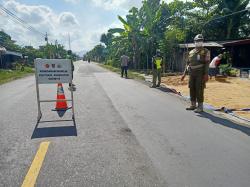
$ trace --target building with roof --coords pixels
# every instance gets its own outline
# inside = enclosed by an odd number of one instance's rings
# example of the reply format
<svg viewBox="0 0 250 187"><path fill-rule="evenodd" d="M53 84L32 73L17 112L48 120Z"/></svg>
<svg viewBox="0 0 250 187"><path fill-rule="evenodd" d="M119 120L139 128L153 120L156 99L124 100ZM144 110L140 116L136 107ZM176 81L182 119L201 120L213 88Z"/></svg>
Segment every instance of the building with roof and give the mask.
<svg viewBox="0 0 250 187"><path fill-rule="evenodd" d="M194 43L188 43L184 44L179 44L177 49L176 49L175 53L171 62L169 64L173 67L167 68L170 69L171 71L175 71L180 72L184 71L187 59L188 54L190 50L191 50L196 47L195 46ZM210 50L211 54L211 58L212 58L217 55L218 55L219 52L223 47L224 46L216 42L212 41L207 41L203 43L203 45L204 47Z"/></svg>
<svg viewBox="0 0 250 187"><path fill-rule="evenodd" d="M1 47L0 48L1 48L0 59L0 68L3 69L10 69L12 68L12 64L15 62L20 61L23 57L21 53L7 50L5 48Z"/></svg>
<svg viewBox="0 0 250 187"><path fill-rule="evenodd" d="M221 53L224 53L226 58L222 60L222 63L231 63L233 67L240 69L243 69L250 70L250 39L240 39L242 40L238 40L216 41L208 41L204 42L204 47L210 50L211 54L211 59ZM187 43L185 44L179 44L178 47L179 47L176 51L174 57L170 63L172 66L171 70L174 71L178 71L182 72L184 70L186 62L188 52L194 48L196 48L195 47L194 43Z"/></svg>
<svg viewBox="0 0 250 187"><path fill-rule="evenodd" d="M230 55L231 59L232 66L238 68L249 68L250 70L250 39L246 39L242 40L239 40L223 41L219 43L224 46L224 51L228 51Z"/></svg>

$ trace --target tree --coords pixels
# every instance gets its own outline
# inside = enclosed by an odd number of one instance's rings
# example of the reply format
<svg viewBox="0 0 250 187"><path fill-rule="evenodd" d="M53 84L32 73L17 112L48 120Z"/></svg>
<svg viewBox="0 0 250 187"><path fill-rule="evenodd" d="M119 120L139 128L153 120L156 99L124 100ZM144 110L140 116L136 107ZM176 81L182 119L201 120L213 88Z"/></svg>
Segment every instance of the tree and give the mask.
<svg viewBox="0 0 250 187"><path fill-rule="evenodd" d="M240 34L239 29L241 27L242 23L250 22L249 15L249 11L245 9L249 3L249 0L224 0L219 4L218 9L221 10L221 15L224 16L229 14L233 14L231 16L225 17L222 21L226 27L225 37L226 39L239 38ZM234 14L236 12L240 12L236 14ZM245 10L247 11L242 11Z"/></svg>
<svg viewBox="0 0 250 187"><path fill-rule="evenodd" d="M140 30L139 13L137 8L134 7L129 10L129 14L126 17L127 21L125 20L120 16L118 16L118 19L122 22L124 27L124 31L122 32L120 32L121 39L125 40L126 39L130 42L133 50L133 60L134 68L137 69L139 68L141 60L140 56L140 52L139 47L140 49L140 42L139 44L140 38ZM128 53L128 52L129 51L124 48L122 49ZM128 48L128 45L127 46Z"/></svg>
<svg viewBox="0 0 250 187"><path fill-rule="evenodd" d="M199 0L194 0L194 9L198 9L189 13L189 20L188 18L189 25L193 25L192 29L196 27L195 32L190 35L193 36L197 33L201 33L202 32L207 40L217 40L236 39L242 37L249 37L247 28L248 28L246 23L250 21L249 17L249 13L246 9L247 5L249 4L249 0L205 0L207 1ZM189 32L191 33L191 28Z"/></svg>
<svg viewBox="0 0 250 187"><path fill-rule="evenodd" d="M47 44L43 46L41 46L37 49L32 46L26 46L22 47L16 44L16 42L12 40L10 35L9 35L3 31L0 31L0 46L2 46L6 48L8 50L16 51L17 52L21 52L23 55L28 57L28 62L31 64L33 64L34 59L37 58L66 58L67 52L64 48L64 46L60 44L56 45L52 44ZM73 52L72 57L73 55L73 59L76 59L76 56Z"/></svg>
<svg viewBox="0 0 250 187"><path fill-rule="evenodd" d="M174 70L174 55L179 43L193 42L193 37L199 33L203 34L206 40L217 40L236 39L250 37L250 16L249 12L246 8L249 3L249 0L196 0L190 1L174 0L168 3L164 3L167 1L155 0L143 0L142 5L139 9L134 7L131 8L125 19L118 15L118 19L123 23L123 28L115 28L109 29L107 34L103 34L100 41L104 44L104 53L105 59L110 65L119 66L119 59L120 55L125 53L132 57L134 64L134 68L138 69L142 68L151 69L150 60L155 53L156 49L160 49L164 58L164 62L168 62L168 69ZM94 53L88 53L92 55Z"/></svg>
<svg viewBox="0 0 250 187"><path fill-rule="evenodd" d="M156 32L155 34L157 22L160 20L161 13L159 9L160 9L160 0L145 0L140 10L140 15L141 25L143 32L144 37L147 42L148 48L147 55L148 53L149 59L151 59L156 50L157 46L157 42L156 44L157 39Z"/></svg>
<svg viewBox="0 0 250 187"><path fill-rule="evenodd" d="M103 45L99 44L97 45L90 51L85 54L84 58L87 59L91 59L92 61L101 62L104 60L104 51L105 47Z"/></svg>
<svg viewBox="0 0 250 187"><path fill-rule="evenodd" d="M0 45L4 47L8 50L18 51L19 52L21 51L21 47L16 44L15 45L16 41L12 40L10 35L9 35L2 30L1 32L0 30Z"/></svg>

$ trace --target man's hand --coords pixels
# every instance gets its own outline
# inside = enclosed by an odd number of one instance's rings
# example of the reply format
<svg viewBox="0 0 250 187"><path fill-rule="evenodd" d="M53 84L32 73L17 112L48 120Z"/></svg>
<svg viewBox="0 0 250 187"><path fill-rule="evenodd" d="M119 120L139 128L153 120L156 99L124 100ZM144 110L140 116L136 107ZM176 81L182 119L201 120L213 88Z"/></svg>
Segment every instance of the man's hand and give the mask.
<svg viewBox="0 0 250 187"><path fill-rule="evenodd" d="M182 75L181 80L182 82L185 78L185 75Z"/></svg>
<svg viewBox="0 0 250 187"><path fill-rule="evenodd" d="M204 75L203 80L204 78L204 80L206 83L209 79L208 75Z"/></svg>

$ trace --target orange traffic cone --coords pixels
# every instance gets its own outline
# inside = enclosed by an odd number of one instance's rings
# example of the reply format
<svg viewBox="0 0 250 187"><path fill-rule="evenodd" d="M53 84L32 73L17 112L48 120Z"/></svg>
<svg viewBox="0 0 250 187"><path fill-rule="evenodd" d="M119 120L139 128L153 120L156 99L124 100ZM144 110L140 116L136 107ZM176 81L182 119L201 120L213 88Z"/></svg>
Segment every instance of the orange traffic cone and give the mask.
<svg viewBox="0 0 250 187"><path fill-rule="evenodd" d="M57 92L57 100L65 100L66 101L59 101L56 102L56 106L55 110L67 110L68 108L66 100L65 99L65 96L63 88L62 83L58 83Z"/></svg>

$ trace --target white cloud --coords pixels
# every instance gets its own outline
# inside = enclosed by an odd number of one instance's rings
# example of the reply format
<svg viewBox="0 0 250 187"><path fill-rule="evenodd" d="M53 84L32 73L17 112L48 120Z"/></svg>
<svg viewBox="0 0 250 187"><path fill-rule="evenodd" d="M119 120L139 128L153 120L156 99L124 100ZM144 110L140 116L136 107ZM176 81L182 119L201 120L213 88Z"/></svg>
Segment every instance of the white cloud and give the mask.
<svg viewBox="0 0 250 187"><path fill-rule="evenodd" d="M106 26L102 25L98 25L96 29L90 31L92 32L86 31L88 32L84 32L82 36L77 39L81 41L78 44L82 42L82 43L85 47L86 50L90 50L91 49L100 42L100 40L101 34L106 33L111 28L123 27L121 26L123 25L118 22L120 21L116 21L112 23L111 24ZM77 43L74 44L77 45Z"/></svg>
<svg viewBox="0 0 250 187"><path fill-rule="evenodd" d="M72 46L73 50L82 50L83 47L79 41L79 44L77 38L81 37L81 28L79 27L79 23L74 14L70 12L62 12L58 14L53 11L52 9L47 6L39 5L34 6L22 4L14 0L9 0L4 2L3 6L12 12L31 26L40 32L45 34L47 32L49 36L49 42L55 43L53 42L58 39L58 42L68 47L68 32L72 37ZM0 19L0 25L3 25L2 29L8 33L18 44L28 45L32 45L36 47L45 44L44 37L40 34L36 32L29 30L22 25L12 21L10 17L4 14L5 19Z"/></svg>
<svg viewBox="0 0 250 187"><path fill-rule="evenodd" d="M100 42L100 37L102 33L106 33L111 28L123 27L115 15L108 20L103 16L109 14L105 11L95 13L97 14L89 15L87 9L84 15L80 13L79 18L69 9L62 12L56 11L49 7L44 5L29 5L21 3L17 0L6 0L2 2L6 8L25 21L31 26L40 32L44 33L48 33L49 42L54 43L56 39L61 44L63 44L68 50L68 33L70 34L71 40L71 47L73 51L78 51L89 50L91 49ZM25 45L32 45L36 47L45 44L44 36L36 32L29 31L27 28L10 20L10 17L5 15L0 11L1 20L0 21L1 28L9 34L18 44ZM108 8L118 8L122 14L126 13L122 10L127 10L142 0L124 0L116 1L118 0L108 1L92 0L87 3L94 3L91 1L96 1L96 3L104 3L107 9ZM91 11L95 11L94 7Z"/></svg>
<svg viewBox="0 0 250 187"><path fill-rule="evenodd" d="M65 0L63 1L71 3L76 4L80 2L80 0Z"/></svg>
<svg viewBox="0 0 250 187"><path fill-rule="evenodd" d="M92 1L96 6L101 7L102 7L107 10L118 9L128 10L129 9L134 6L136 7L140 7L141 5L141 0L92 0Z"/></svg>
<svg viewBox="0 0 250 187"><path fill-rule="evenodd" d="M70 12L64 12L60 14L59 17L59 21L62 26L72 26L79 25L77 20L75 16Z"/></svg>
<svg viewBox="0 0 250 187"><path fill-rule="evenodd" d="M142 5L142 0L91 0L96 6L101 7L107 10L111 10L120 9L126 11L128 11L130 8L135 7L140 8ZM161 2L165 1L166 2L171 2L175 0L161 0ZM191 1L193 0L189 0L187 1Z"/></svg>

